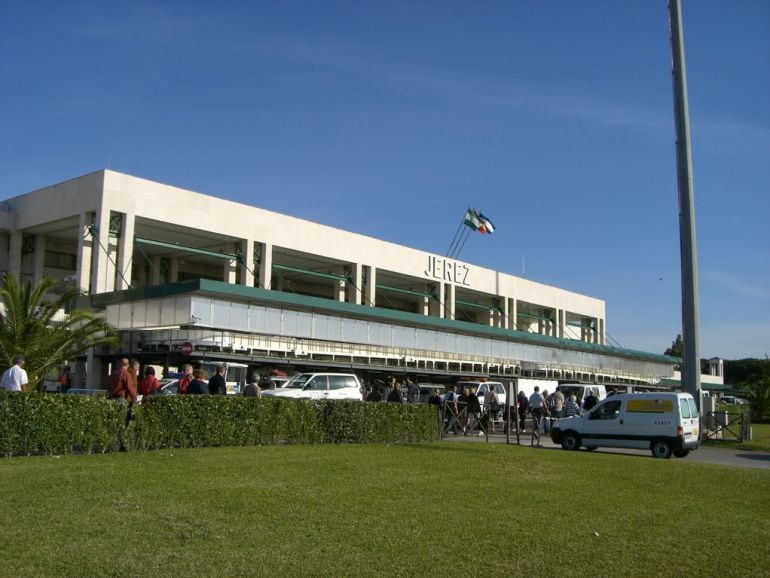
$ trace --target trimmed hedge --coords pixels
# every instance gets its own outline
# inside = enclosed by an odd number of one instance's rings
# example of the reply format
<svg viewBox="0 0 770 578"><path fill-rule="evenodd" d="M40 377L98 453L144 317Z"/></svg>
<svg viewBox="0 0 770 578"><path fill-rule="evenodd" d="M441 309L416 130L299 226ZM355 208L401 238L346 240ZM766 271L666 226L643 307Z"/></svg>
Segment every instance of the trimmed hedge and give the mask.
<svg viewBox="0 0 770 578"><path fill-rule="evenodd" d="M423 404L403 404L244 398L228 396L151 396L145 404L134 406L129 426L125 425L128 405L115 401L81 396L0 392L0 455L57 454L78 452L93 453L119 450L142 450L183 447L200 447L295 443L388 443L434 441L440 438L434 407Z"/></svg>

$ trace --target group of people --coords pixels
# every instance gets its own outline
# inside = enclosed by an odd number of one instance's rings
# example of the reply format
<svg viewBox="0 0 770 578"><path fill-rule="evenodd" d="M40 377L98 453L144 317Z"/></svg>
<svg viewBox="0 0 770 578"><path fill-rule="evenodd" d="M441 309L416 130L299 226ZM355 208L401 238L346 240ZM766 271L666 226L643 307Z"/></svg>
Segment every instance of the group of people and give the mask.
<svg viewBox="0 0 770 578"><path fill-rule="evenodd" d="M370 390L365 393L364 400L374 402L384 401L394 403L417 402L419 398L419 387L410 377L403 379L392 378L388 381L379 379L375 379Z"/></svg>
<svg viewBox="0 0 770 578"><path fill-rule="evenodd" d="M458 393L457 386L452 385L442 397L436 389L427 402L435 405L443 417L445 432L457 434L461 433L468 434L477 431L495 433L495 423L502 412L506 413L504 423L516 424L518 418L519 431L527 431L527 418L531 415L534 432L540 431L541 426L545 433L550 432L552 421L564 417L576 416L593 408L599 401L592 389L581 408L575 394L565 396L558 386L552 394L545 390L541 392L539 386L535 386L532 394L528 396L524 391L519 391L516 399L515 414L508 416L509 408L501 408L497 392L490 386L484 394L483 413L479 397L471 386Z"/></svg>
<svg viewBox="0 0 770 578"><path fill-rule="evenodd" d="M160 392L161 387L153 366L148 365L142 374L140 370L140 364L136 359L121 358L109 378L107 394L108 399L121 399L130 402L135 402L140 394L144 399ZM226 394L225 370L224 366L218 366L215 374L206 382L204 370L200 368L193 369L193 365L185 364L182 368L182 375L178 381L178 394Z"/></svg>

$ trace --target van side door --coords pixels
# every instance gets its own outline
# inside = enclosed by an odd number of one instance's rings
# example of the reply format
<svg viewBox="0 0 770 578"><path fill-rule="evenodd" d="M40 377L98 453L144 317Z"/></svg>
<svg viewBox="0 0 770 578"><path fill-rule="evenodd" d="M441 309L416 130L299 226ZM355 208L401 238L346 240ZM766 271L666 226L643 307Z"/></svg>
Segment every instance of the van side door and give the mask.
<svg viewBox="0 0 770 578"><path fill-rule="evenodd" d="M583 430L581 434L582 444L588 447L608 446L613 447L622 447L622 440L623 436L621 414L622 399L608 399L594 407L583 419Z"/></svg>

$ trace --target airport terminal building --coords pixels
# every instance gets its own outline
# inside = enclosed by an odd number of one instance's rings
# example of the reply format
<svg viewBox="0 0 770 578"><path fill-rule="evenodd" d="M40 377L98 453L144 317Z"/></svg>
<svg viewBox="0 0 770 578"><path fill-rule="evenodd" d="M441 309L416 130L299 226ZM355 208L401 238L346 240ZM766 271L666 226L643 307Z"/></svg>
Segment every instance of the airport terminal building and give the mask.
<svg viewBox="0 0 770 578"><path fill-rule="evenodd" d="M654 385L673 374L674 358L607 345L604 301L454 259L254 207L107 170L103 170L5 200L0 206L0 270L34 282L48 276L80 287L85 296L79 306L98 309L121 334L122 347L87 352L76 371L80 386L103 387L107 379L109 362L117 356L135 357L144 363L174 366L186 361L215 360L286 369L345 368L367 375L405 373L425 380L446 380L469 375L505 378L521 376L612 384Z"/></svg>

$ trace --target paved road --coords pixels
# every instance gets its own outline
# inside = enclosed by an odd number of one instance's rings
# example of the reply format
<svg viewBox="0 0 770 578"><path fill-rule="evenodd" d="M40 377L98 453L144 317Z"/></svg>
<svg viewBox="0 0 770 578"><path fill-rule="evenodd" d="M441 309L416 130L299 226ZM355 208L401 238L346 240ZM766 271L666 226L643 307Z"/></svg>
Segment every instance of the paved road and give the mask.
<svg viewBox="0 0 770 578"><path fill-rule="evenodd" d="M770 453L766 452L751 451L722 448L710 446L701 446L698 450L691 452L684 460L689 462L708 463L731 466L770 469ZM627 455L635 455L641 458L654 459L649 450L619 449L610 448L599 448L592 453L615 453ZM466 441L485 442L486 438L478 436L455 436L451 435L444 438L445 441ZM542 437L542 449L565 451L558 446L552 443L550 438ZM491 435L489 441L495 443L505 443L506 435ZM531 439L530 434L525 434L520 437L522 446L530 447ZM511 443L516 444L515 435L511 435Z"/></svg>

